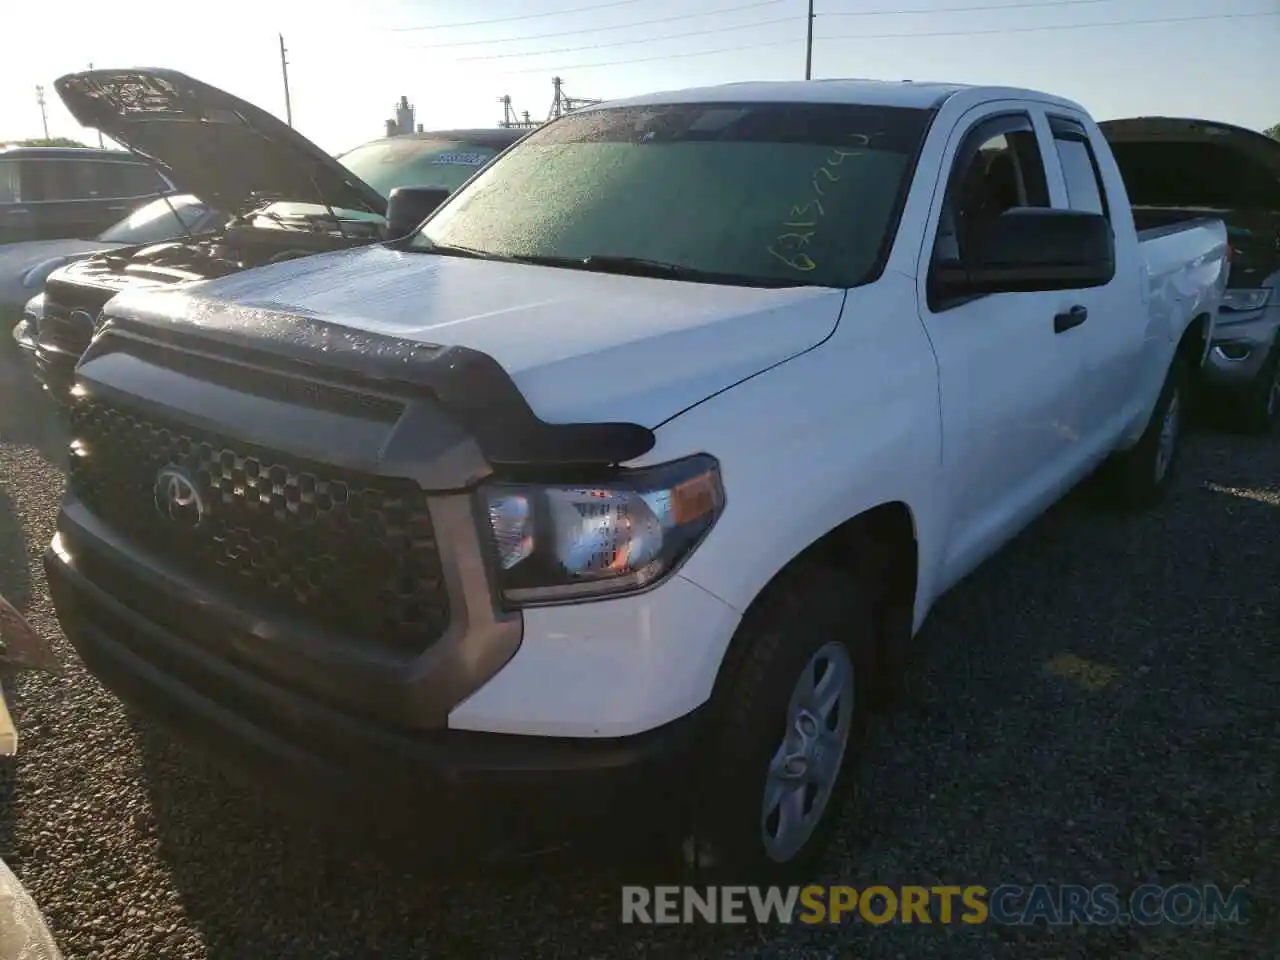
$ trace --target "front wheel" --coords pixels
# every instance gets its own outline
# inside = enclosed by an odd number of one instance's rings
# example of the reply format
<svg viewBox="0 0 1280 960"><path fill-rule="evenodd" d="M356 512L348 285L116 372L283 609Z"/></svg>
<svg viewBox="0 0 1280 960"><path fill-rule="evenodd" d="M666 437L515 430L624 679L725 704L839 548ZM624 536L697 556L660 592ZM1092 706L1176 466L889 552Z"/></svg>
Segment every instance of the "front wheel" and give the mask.
<svg viewBox="0 0 1280 960"><path fill-rule="evenodd" d="M710 735L702 753L702 778L696 810L696 846L686 847L686 855L695 854L697 865L724 879L766 881L795 876L821 853L831 832L850 758L860 747L867 718L875 624L858 584L838 571L815 566L781 584L744 622L734 643L737 656L723 690L717 692Z"/></svg>
<svg viewBox="0 0 1280 960"><path fill-rule="evenodd" d="M1136 446L1117 455L1112 465L1115 491L1123 505L1132 508L1150 507L1163 499L1173 479L1180 452L1184 429L1189 377L1185 360L1179 356L1173 361L1146 429Z"/></svg>

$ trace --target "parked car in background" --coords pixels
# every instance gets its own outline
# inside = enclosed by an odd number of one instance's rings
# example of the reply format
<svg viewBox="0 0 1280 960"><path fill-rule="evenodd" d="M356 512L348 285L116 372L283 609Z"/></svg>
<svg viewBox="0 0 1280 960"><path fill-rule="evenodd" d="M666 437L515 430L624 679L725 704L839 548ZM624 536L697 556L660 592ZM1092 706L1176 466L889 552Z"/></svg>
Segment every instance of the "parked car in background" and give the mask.
<svg viewBox="0 0 1280 960"><path fill-rule="evenodd" d="M228 218L223 212L214 210L194 196L180 194L154 200L133 212L91 239L73 238L19 242L0 246L0 319L16 316L31 298L42 291L46 279L52 271L71 262L100 252L147 243L153 243L183 235L203 233L221 226Z"/></svg>
<svg viewBox="0 0 1280 960"><path fill-rule="evenodd" d="M45 297L31 308L43 316L34 352L41 381L60 398L71 382L72 368L90 339L94 319L110 298L122 290L189 282L222 276L261 265L385 239L387 194L398 185L451 190L528 131L499 129L432 132L374 141L335 158L273 116L232 95L177 72L157 69L95 70L63 77L55 83L58 93L75 119L152 159L170 180L229 214L229 220L219 228L191 237L121 249L87 257L54 271L47 279Z"/></svg>
<svg viewBox="0 0 1280 960"><path fill-rule="evenodd" d="M1217 122L1183 118L1145 117L1104 122L1100 125L1111 146L1126 182L1138 223L1154 227L1193 214L1221 217L1227 224L1232 254L1230 281L1218 319L1208 362L1204 369L1203 386L1234 404L1244 425L1260 432L1271 431L1280 420L1280 141L1251 130Z"/></svg>
<svg viewBox="0 0 1280 960"><path fill-rule="evenodd" d="M92 238L150 199L173 191L173 184L146 162L126 151L60 147L15 147L0 149L0 244L24 241L66 238Z"/></svg>
<svg viewBox="0 0 1280 960"><path fill-rule="evenodd" d="M402 186L439 187L454 191L481 167L527 134L527 129L475 128L423 132L375 140L339 155L340 162L384 196L389 196L392 189Z"/></svg>
<svg viewBox="0 0 1280 960"><path fill-rule="evenodd" d="M110 300L75 376L67 492L44 569L63 632L104 685L230 768L350 819L353 810L472 855L541 851L576 837L681 838L724 875L812 874L872 692L889 683L935 601L1101 464L1122 503L1150 505L1167 489L1177 461L1187 378L1202 365L1227 275L1225 225L1215 217L1138 230L1106 139L1077 103L1028 90L935 84L829 80L735 84L652 95L578 111L535 131L460 188L403 240L270 265L184 287L133 289Z"/></svg>

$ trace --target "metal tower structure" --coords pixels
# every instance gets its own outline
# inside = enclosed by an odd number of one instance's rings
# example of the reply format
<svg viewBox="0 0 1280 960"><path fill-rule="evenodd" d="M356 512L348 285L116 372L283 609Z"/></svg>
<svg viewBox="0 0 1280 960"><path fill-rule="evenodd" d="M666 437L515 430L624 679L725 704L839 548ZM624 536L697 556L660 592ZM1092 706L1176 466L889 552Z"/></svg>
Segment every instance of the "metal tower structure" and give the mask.
<svg viewBox="0 0 1280 960"><path fill-rule="evenodd" d="M604 102L600 99L571 97L564 93L562 79L557 76L552 79L554 95L548 117L548 121L560 118L564 114L572 112L583 107L595 105Z"/></svg>
<svg viewBox="0 0 1280 960"><path fill-rule="evenodd" d="M518 115L512 104L512 98L508 95L504 95L497 101L503 105L503 119L498 123L501 128L531 129L542 125L539 121L532 120L528 111L523 111L522 115Z"/></svg>
<svg viewBox="0 0 1280 960"><path fill-rule="evenodd" d="M568 96L564 91L562 77L553 77L553 100L546 121L533 120L527 110L517 113L512 104L512 99L508 94L497 99L503 105L503 118L498 125L504 128L532 129L582 108L602 103L600 99Z"/></svg>

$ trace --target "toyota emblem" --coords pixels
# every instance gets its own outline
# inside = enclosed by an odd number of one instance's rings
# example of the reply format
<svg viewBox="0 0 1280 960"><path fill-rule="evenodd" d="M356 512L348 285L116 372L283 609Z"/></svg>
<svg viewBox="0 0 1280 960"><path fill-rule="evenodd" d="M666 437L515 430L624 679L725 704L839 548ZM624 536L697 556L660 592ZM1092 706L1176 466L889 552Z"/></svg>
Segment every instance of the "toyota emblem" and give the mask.
<svg viewBox="0 0 1280 960"><path fill-rule="evenodd" d="M156 508L162 516L188 529L195 529L203 522L207 509L197 481L181 468L170 466L158 471L154 487L154 500Z"/></svg>
<svg viewBox="0 0 1280 960"><path fill-rule="evenodd" d="M94 332L96 324L94 315L86 310L78 309L71 312L69 316L70 321L85 328L82 332L89 334Z"/></svg>

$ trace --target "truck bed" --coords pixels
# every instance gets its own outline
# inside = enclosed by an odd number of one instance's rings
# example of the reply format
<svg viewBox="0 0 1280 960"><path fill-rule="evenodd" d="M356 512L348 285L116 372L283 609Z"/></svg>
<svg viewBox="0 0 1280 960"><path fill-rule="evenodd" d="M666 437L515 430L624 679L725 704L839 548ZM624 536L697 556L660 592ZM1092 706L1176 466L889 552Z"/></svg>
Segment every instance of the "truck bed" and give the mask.
<svg viewBox="0 0 1280 960"><path fill-rule="evenodd" d="M1143 295L1153 318L1216 316L1218 299L1226 283L1229 268L1227 227L1221 218L1202 216L1187 217L1184 211L1179 219L1165 215L1175 211L1157 211L1156 215L1144 217L1135 209L1140 261L1143 267Z"/></svg>
<svg viewBox="0 0 1280 960"><path fill-rule="evenodd" d="M1208 222L1226 219L1227 211L1209 207L1190 208L1186 207L1163 207L1141 206L1132 208L1135 225L1140 241L1151 239Z"/></svg>

